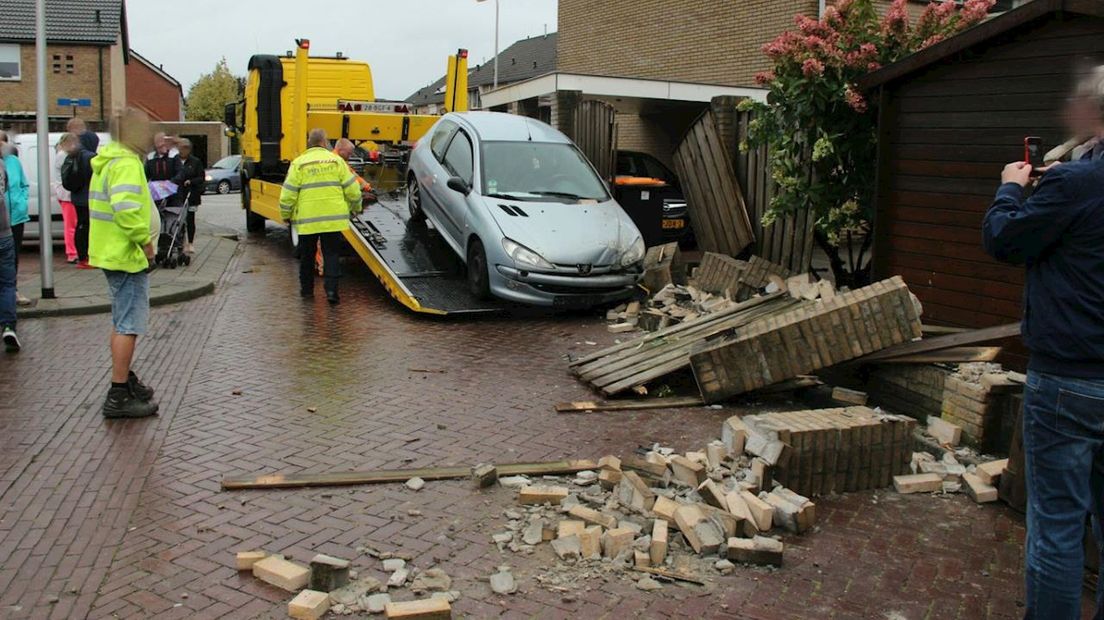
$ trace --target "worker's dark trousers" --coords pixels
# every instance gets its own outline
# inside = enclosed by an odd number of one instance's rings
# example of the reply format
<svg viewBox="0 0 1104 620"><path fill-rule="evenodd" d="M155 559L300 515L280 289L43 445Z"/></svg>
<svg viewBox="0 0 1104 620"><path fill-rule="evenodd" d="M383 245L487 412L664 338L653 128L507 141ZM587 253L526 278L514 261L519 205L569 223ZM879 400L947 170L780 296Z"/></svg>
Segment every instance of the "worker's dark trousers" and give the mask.
<svg viewBox="0 0 1104 620"><path fill-rule="evenodd" d="M1027 509L1025 618L1029 620L1076 620L1082 617L1082 578L1085 571L1084 542L1086 516L1091 514L1099 553L1104 557L1104 533L1100 522L1104 514L1104 380L1063 377L1028 370L1024 394L1023 433L1026 471ZM1104 574L1102 570L1097 589L1095 620L1104 619Z"/></svg>
<svg viewBox="0 0 1104 620"><path fill-rule="evenodd" d="M338 288L338 280L341 275L340 254L344 236L339 232L327 232L318 234L300 235L298 247L300 263L300 284L302 293L309 293L313 291L314 285L317 246L321 244L324 266L324 285L327 293L336 293Z"/></svg>

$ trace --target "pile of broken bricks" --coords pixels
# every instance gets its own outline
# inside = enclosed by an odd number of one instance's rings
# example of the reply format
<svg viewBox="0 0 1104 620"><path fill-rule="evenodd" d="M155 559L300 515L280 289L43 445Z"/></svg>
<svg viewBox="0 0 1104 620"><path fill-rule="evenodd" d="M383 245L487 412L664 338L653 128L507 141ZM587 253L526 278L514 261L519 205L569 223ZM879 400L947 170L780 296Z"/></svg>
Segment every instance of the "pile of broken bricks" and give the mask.
<svg viewBox="0 0 1104 620"><path fill-rule="evenodd" d="M941 459L928 452L914 452L910 464L911 474L894 477L894 487L901 494L922 493L950 494L965 492L976 504L994 502L999 498L997 485L1008 463L1008 459L991 460L969 465L961 463L956 455L956 449L962 437L962 428L941 418L930 416L925 430L943 449ZM962 448L959 452L970 454L971 450Z"/></svg>
<svg viewBox="0 0 1104 620"><path fill-rule="evenodd" d="M663 581L704 584L704 572L710 566L722 574L730 574L738 563L771 567L782 566L784 545L774 528L800 534L813 528L817 516L814 502L770 481L769 463L748 451L748 436L739 425L730 425L722 440L712 442L702 451L678 454L663 446L622 458L607 456L599 460L597 470L577 472L574 477L546 476L536 479L520 476L502 477L500 485L517 488L518 507L505 510L505 529L491 536L501 550L532 554L545 542L563 562L571 565L575 572L560 582L553 573L537 579L552 590L579 581L579 572L630 575L641 590L660 590ZM765 452L777 450L773 440L752 438L751 448Z"/></svg>
<svg viewBox="0 0 1104 620"><path fill-rule="evenodd" d="M306 567L277 554L269 554L263 551L237 552L236 564L238 571L251 571L255 578L297 595L287 604L290 618L316 620L331 611L334 615L349 615L355 613L385 614L388 619L431 620L450 618L452 604L461 594L451 589L452 580L442 569L434 568L421 571L409 565L406 559L382 553L374 553L382 562L382 570L392 573L386 582L367 576L358 576L349 561L318 553ZM414 596L430 593L430 597L406 601L391 601L391 592L406 586Z"/></svg>
<svg viewBox="0 0 1104 620"><path fill-rule="evenodd" d="M826 280L817 280L810 274L794 275L784 268L754 256L750 261L737 260L724 255L706 252L688 284L668 283L643 301L632 301L607 311L608 330L612 333L627 333L638 329L651 332L729 309L759 293L788 292L792 298L812 301L819 299L829 300L835 296L835 288Z"/></svg>

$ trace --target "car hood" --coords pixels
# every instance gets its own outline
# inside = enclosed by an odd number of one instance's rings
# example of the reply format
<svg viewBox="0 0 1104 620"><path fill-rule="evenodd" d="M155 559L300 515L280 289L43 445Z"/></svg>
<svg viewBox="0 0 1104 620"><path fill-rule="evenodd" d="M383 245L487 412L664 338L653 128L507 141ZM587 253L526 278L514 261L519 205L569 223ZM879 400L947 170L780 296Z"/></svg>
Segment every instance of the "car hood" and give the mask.
<svg viewBox="0 0 1104 620"><path fill-rule="evenodd" d="M504 235L536 252L552 263L562 265L588 264L595 265L613 265L641 234L616 201L610 200L601 203L583 204L566 204L559 202L514 201L494 198L481 198Z"/></svg>
<svg viewBox="0 0 1104 620"><path fill-rule="evenodd" d="M235 175L237 171L219 168L208 168L205 172L206 175L215 178L227 178Z"/></svg>

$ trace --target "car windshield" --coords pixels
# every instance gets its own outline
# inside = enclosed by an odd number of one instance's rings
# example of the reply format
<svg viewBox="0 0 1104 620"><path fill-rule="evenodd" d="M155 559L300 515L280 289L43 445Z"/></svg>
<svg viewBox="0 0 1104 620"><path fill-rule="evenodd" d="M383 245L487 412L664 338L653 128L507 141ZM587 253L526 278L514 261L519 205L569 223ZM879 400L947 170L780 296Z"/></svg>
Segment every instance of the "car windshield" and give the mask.
<svg viewBox="0 0 1104 620"><path fill-rule="evenodd" d="M482 172L483 195L524 200L554 200L571 203L587 200L605 201L609 199L605 186L587 162L581 152L571 144L559 143L490 141L483 144Z"/></svg>
<svg viewBox="0 0 1104 620"><path fill-rule="evenodd" d="M229 156L221 159L212 166L212 168L230 170L234 170L238 168L240 160L240 156Z"/></svg>

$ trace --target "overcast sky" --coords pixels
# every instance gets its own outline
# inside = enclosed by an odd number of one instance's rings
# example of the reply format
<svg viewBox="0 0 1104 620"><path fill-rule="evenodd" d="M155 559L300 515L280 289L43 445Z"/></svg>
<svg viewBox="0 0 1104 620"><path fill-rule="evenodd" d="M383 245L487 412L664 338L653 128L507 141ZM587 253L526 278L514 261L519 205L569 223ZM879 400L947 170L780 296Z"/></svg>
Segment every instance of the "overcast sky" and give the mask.
<svg viewBox="0 0 1104 620"><path fill-rule="evenodd" d="M184 3L166 3L159 0L127 0L130 46L183 83L185 92L200 75L210 71L221 57L225 56L233 73L244 76L249 57L256 53L281 54L294 47L293 39L303 37L311 40L313 54L332 55L338 51L371 65L377 99L402 99L444 74L446 57L461 47L469 49L471 65L494 58L494 0L264 0L190 0ZM500 49L506 49L514 40L556 31L557 0L500 0Z"/></svg>

